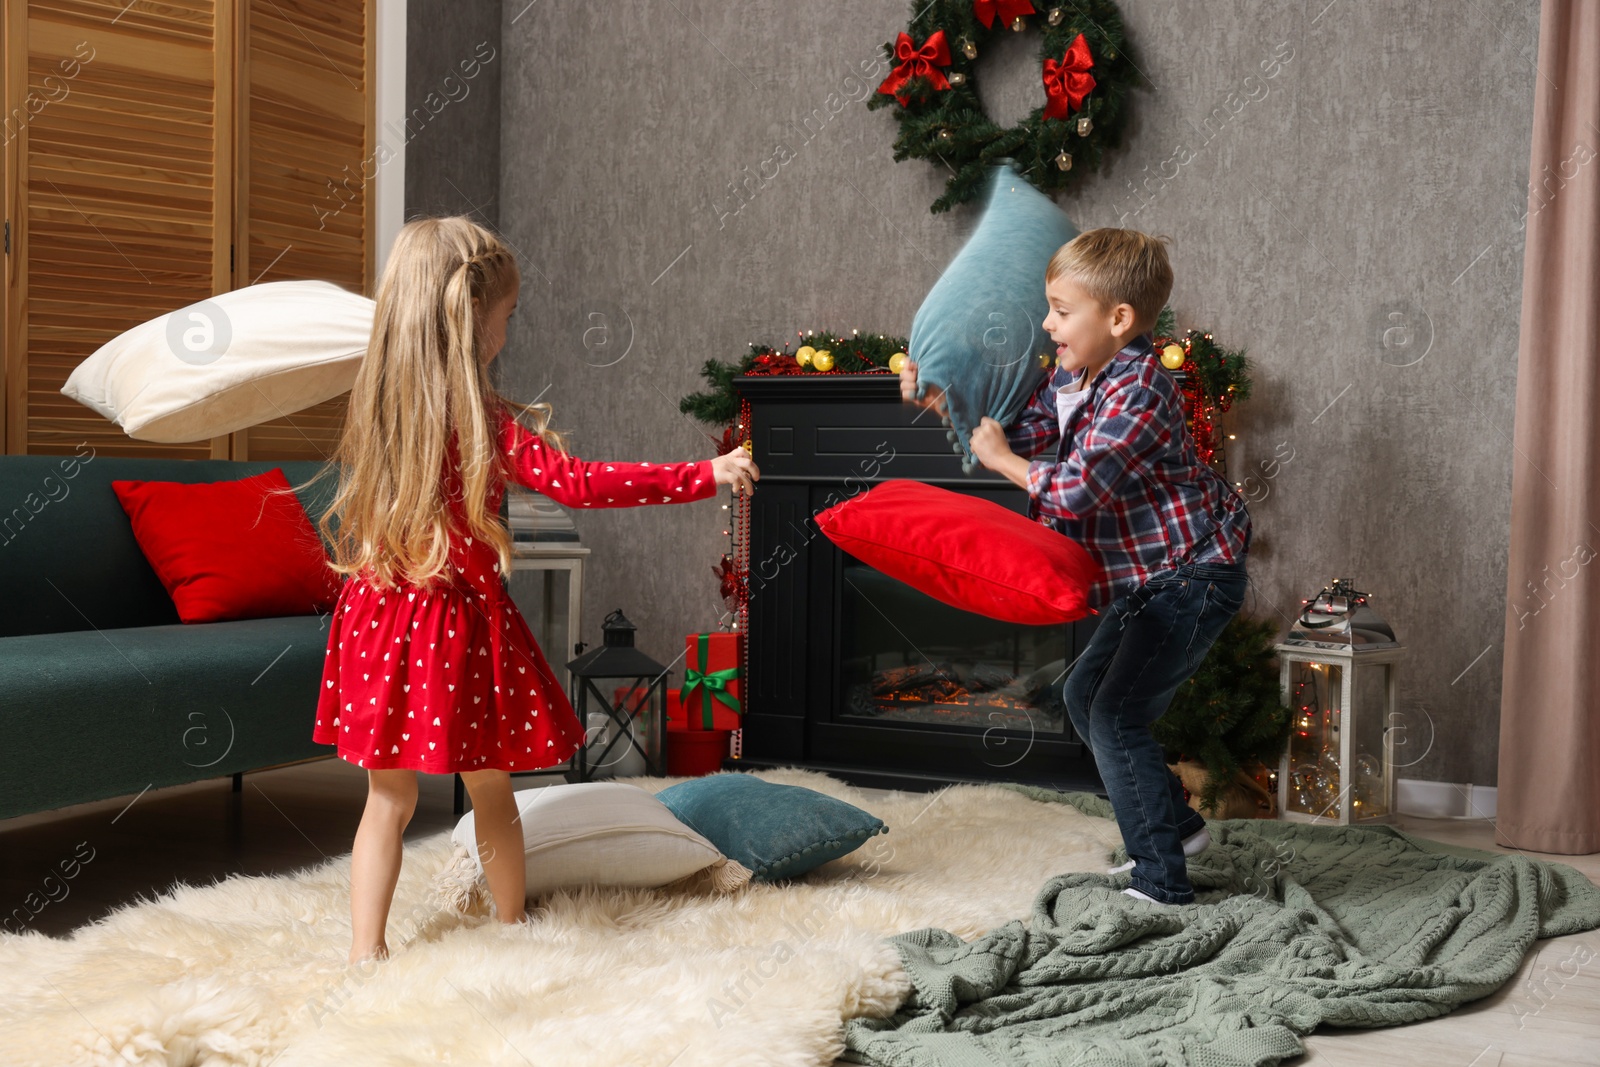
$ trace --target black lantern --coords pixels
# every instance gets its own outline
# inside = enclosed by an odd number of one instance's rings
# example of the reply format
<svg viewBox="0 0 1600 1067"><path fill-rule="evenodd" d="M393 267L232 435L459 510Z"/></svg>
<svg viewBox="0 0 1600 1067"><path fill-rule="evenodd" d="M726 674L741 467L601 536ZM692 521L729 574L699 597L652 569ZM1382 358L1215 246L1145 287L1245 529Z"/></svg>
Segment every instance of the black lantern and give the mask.
<svg viewBox="0 0 1600 1067"><path fill-rule="evenodd" d="M613 762L631 746L640 752L650 775L662 775L665 764L667 668L634 647L635 627L619 609L609 614L602 625L603 643L566 664L571 676L571 702L586 730L586 744L577 752L576 781L589 781L594 768ZM590 711L603 712L615 726L603 748L591 758L587 736ZM623 747L620 753L612 754L619 744Z"/></svg>

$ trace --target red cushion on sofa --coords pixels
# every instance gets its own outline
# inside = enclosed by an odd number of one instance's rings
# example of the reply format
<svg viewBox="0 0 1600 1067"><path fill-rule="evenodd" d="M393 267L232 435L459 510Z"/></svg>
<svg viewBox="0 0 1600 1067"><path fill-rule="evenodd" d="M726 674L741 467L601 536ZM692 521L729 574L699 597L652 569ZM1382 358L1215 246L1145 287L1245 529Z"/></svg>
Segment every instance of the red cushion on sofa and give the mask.
<svg viewBox="0 0 1600 1067"><path fill-rule="evenodd" d="M241 480L205 483L113 480L111 484L130 520L137 543L173 600L183 623L312 614L332 610L340 589L338 575L329 569L324 545L296 496L268 494L271 489L289 491L290 485L280 467Z"/></svg>
<svg viewBox="0 0 1600 1067"><path fill-rule="evenodd" d="M890 480L818 514L816 520L823 533L840 548L865 563L951 606L1003 621L1034 625L1063 624L1094 613L1087 603L1088 590L1101 574L1101 568L1078 542L991 501L907 480Z"/></svg>

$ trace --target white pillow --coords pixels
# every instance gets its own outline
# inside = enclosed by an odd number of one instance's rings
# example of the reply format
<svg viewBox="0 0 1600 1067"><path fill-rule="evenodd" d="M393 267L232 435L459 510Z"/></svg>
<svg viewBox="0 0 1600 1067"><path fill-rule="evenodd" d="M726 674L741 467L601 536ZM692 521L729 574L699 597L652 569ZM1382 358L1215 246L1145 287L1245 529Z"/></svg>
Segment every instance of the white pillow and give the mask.
<svg viewBox="0 0 1600 1067"><path fill-rule="evenodd" d="M351 388L371 336L375 301L325 281L292 280L259 284L219 294L131 328L105 344L75 368L60 391L117 423L131 438L166 443L200 441L284 416L337 396Z"/></svg>
<svg viewBox="0 0 1600 1067"><path fill-rule="evenodd" d="M527 898L533 898L560 888L584 885L623 887L659 887L704 872L706 885L718 891L731 891L748 883L751 872L740 863L726 859L712 843L683 823L650 792L637 785L617 782L591 782L515 791L523 831ZM488 897L477 848L474 812L465 814L451 835L457 847L447 867L434 879L435 888L449 905L462 912Z"/></svg>

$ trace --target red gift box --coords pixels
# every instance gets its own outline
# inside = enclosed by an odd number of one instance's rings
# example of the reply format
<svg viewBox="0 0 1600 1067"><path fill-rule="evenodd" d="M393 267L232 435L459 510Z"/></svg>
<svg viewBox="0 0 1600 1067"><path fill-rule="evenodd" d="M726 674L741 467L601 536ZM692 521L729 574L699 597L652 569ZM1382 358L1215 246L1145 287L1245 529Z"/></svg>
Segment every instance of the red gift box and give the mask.
<svg viewBox="0 0 1600 1067"><path fill-rule="evenodd" d="M680 709L677 714L689 729L728 730L739 728L742 709L742 669L739 659L739 634L715 632L689 635L687 639L687 656Z"/></svg>
<svg viewBox="0 0 1600 1067"><path fill-rule="evenodd" d="M721 772L724 758L728 756L730 731L694 729L676 722L668 723L667 742L667 775L675 777L697 777Z"/></svg>
<svg viewBox="0 0 1600 1067"><path fill-rule="evenodd" d="M730 754L729 739L734 730L717 728L707 730L685 724L679 688L666 689L667 714L665 774L674 777L697 777L720 772L724 758ZM614 690L613 704L633 712L635 704L642 700L645 690L637 688L620 687Z"/></svg>

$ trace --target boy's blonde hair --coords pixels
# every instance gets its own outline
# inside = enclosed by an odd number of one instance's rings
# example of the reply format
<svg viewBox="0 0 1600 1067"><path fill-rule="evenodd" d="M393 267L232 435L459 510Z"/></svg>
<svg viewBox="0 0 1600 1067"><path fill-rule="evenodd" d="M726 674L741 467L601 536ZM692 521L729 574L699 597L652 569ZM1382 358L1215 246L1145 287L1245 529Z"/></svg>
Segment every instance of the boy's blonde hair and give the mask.
<svg viewBox="0 0 1600 1067"><path fill-rule="evenodd" d="M400 229L378 285L372 336L349 397L340 443L330 461L306 485L333 471L340 474L337 494L317 525L332 548L330 567L348 576L370 569L374 583L384 589L404 580L430 589L449 566L450 514L443 478L449 440L455 435L466 534L496 548L504 575L511 571L511 538L499 516L486 508L490 486L508 476L496 435L496 413L502 404L529 421L532 430L555 449L566 449L561 435L549 429L548 404L519 405L498 394L480 352L481 316L512 292L520 279L512 252L496 235L464 216L415 218Z"/></svg>
<svg viewBox="0 0 1600 1067"><path fill-rule="evenodd" d="M1165 246L1170 240L1129 229L1105 227L1086 231L1057 250L1047 266L1046 284L1066 274L1106 309L1127 302L1135 311L1137 333L1151 329L1169 297L1173 282L1173 273Z"/></svg>

